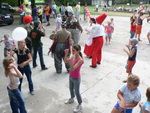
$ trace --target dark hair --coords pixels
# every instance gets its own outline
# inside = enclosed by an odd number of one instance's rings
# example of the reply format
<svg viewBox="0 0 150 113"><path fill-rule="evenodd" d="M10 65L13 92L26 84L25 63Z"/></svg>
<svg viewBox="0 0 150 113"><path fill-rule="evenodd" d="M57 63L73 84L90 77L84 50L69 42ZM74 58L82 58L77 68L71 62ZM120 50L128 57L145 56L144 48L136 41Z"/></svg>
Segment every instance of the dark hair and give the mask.
<svg viewBox="0 0 150 113"><path fill-rule="evenodd" d="M79 51L79 55L83 58L81 51L81 46L78 44L74 44L73 47L76 51Z"/></svg>
<svg viewBox="0 0 150 113"><path fill-rule="evenodd" d="M91 21L95 24L96 24L96 22L95 18L90 18Z"/></svg>
<svg viewBox="0 0 150 113"><path fill-rule="evenodd" d="M148 87L146 93L147 100L150 101L150 87Z"/></svg>

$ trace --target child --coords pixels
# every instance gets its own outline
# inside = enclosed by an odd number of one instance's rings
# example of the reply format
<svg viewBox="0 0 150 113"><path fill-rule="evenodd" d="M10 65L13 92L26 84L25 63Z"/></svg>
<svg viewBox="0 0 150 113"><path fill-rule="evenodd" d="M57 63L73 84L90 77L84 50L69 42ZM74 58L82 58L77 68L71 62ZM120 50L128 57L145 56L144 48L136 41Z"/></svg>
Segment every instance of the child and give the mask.
<svg viewBox="0 0 150 113"><path fill-rule="evenodd" d="M78 45L74 45L72 49L72 56L73 57L69 58L68 59L69 51L67 48L65 51L65 57L64 59L66 63L69 62L70 62L70 70L69 75L70 73L69 81L69 85L71 97L69 100L65 101L65 104L70 104L74 102L75 93L76 95L78 102L79 105L74 109L74 113L75 111L76 113L81 111L82 109L82 105L81 107L82 101L82 100L80 92L80 85L81 79L80 70L83 63L84 62L82 56L81 49L80 45L76 44ZM75 89L75 92L74 91Z"/></svg>
<svg viewBox="0 0 150 113"><path fill-rule="evenodd" d="M140 81L139 77L135 75L131 74L133 75L128 76L127 81L128 82L124 84L119 90L117 94L118 100L117 104L114 107L111 112L112 113L132 113L133 108L136 106L137 106L138 103L141 99L141 94L139 89L138 88Z"/></svg>
<svg viewBox="0 0 150 113"><path fill-rule="evenodd" d="M147 37L148 41L147 45L150 45L150 29L148 33L147 32Z"/></svg>
<svg viewBox="0 0 150 113"><path fill-rule="evenodd" d="M31 76L32 73L31 70L29 63L30 61L31 63L32 59L30 52L28 48L26 48L25 41L18 41L18 49L13 49L15 50L10 53L13 54L14 54L14 51L17 55L18 60L17 58L18 69L22 74L23 76L24 72L26 76L28 81L30 94L33 95L34 95L34 91L33 84ZM19 88L21 92L21 87L23 79L24 78L20 78L20 81Z"/></svg>
<svg viewBox="0 0 150 113"><path fill-rule="evenodd" d="M110 45L110 43L113 30L114 32L114 28L115 27L111 26L111 22L108 21L108 25L105 26L106 35L105 40L106 38L106 45L108 40Z"/></svg>
<svg viewBox="0 0 150 113"><path fill-rule="evenodd" d="M4 37L4 39L0 40L0 44L2 42L4 42L5 45L4 50L4 57L6 57L9 51L14 49L15 45L15 43L13 39L9 38L9 35L5 34Z"/></svg>
<svg viewBox="0 0 150 113"><path fill-rule="evenodd" d="M131 19L130 32L131 36L130 34L130 38L134 38L134 37L136 30L136 19Z"/></svg>
<svg viewBox="0 0 150 113"><path fill-rule="evenodd" d="M139 107L141 108L141 112L139 113L150 113L150 87L148 87L146 93L147 101L143 103L139 103Z"/></svg>
<svg viewBox="0 0 150 113"><path fill-rule="evenodd" d="M114 20L115 19L111 18L110 19L111 26L115 27L114 26Z"/></svg>
<svg viewBox="0 0 150 113"><path fill-rule="evenodd" d="M91 17L90 13L87 6L84 8L84 9L86 13L86 22L88 22L90 17Z"/></svg>
<svg viewBox="0 0 150 113"><path fill-rule="evenodd" d="M60 14L59 13L56 19L56 31L60 30L61 29L62 19Z"/></svg>
<svg viewBox="0 0 150 113"><path fill-rule="evenodd" d="M129 49L128 50L124 49L124 50L127 54L129 56L127 64L126 71L128 74L128 75L132 74L132 69L134 65L136 62L137 46L135 45L138 43L137 39L134 38L130 39L130 40L129 44L131 44L129 45L127 45L125 46ZM130 46L131 45L131 48L130 47Z"/></svg>
<svg viewBox="0 0 150 113"><path fill-rule="evenodd" d="M15 61L13 57L7 56L3 61L3 65L5 72L5 76L8 77L9 77L9 83L7 87L9 97L10 101L10 105L13 113L27 113L25 106L25 102L24 101L21 93L19 89L18 88L19 82L19 78L22 78L23 76L17 68L16 65Z"/></svg>

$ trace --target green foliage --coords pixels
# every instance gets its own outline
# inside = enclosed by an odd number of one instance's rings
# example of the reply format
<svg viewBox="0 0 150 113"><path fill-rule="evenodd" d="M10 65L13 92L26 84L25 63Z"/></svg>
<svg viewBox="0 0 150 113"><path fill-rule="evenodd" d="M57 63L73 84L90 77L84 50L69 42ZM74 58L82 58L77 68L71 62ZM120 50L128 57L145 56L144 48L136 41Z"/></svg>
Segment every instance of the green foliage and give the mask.
<svg viewBox="0 0 150 113"><path fill-rule="evenodd" d="M5 3L9 3L10 5L17 6L18 4L18 0L0 0L0 4L4 2Z"/></svg>

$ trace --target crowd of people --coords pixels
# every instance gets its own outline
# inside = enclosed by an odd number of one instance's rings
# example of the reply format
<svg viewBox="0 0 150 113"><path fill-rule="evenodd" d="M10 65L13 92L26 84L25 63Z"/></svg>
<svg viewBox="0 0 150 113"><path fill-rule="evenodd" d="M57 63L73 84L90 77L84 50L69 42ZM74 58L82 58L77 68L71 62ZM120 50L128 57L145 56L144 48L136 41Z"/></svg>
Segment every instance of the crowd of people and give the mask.
<svg viewBox="0 0 150 113"><path fill-rule="evenodd" d="M9 35L5 34L4 39L0 41L0 42L4 41L5 45L4 50L4 57L3 64L5 72L6 77L9 77L10 82L7 87L10 103L11 108L14 113L27 113L24 100L21 93L21 85L23 81L23 75L25 74L27 78L29 87L29 91L31 95L34 95L34 86L32 80L32 70L29 64L32 60L33 65L32 65L35 69L38 65L36 61L38 52L39 56L40 64L42 70L46 70L48 69L45 65L43 54L43 44L41 38L46 35L45 28L42 26L43 20L47 22L47 26L51 25L50 24L50 15L52 10L54 17L56 20L56 30L53 31L49 37L53 41L52 45L49 50L49 52L54 58L54 64L56 71L56 73L61 74L62 72L62 60L65 62L66 71L70 74L69 78L69 82L70 98L64 104L70 104L74 102L74 97L76 96L78 102L78 106L74 110L75 113L82 111L82 97L80 92L81 76L80 71L84 62L83 57L81 51L81 46L79 45L80 39L80 35L83 31L87 32L87 40L85 44L84 51L85 55L89 58L92 59L90 67L95 68L102 63L102 49L104 45L104 37L105 35L106 45L110 43L114 29L114 21L112 17L105 26L102 22L107 18L107 14L104 13L95 18L92 18L86 4L84 7L84 20L89 20L90 25L84 30L80 24L80 2L75 6L76 11L74 12L71 6L68 5L66 10L62 4L60 10L60 15L56 10L57 6L54 2L51 8L47 3L43 9L41 6L37 8L35 7L31 10L28 4L24 6L20 6L20 12L21 22L25 23L24 27L27 31L28 34L26 40L18 41L18 45L16 47L13 39L9 38ZM138 87L140 83L140 78L132 73L132 69L136 62L137 46L138 42L141 41L140 34L141 34L142 22L144 20L142 12L139 12L138 16L134 15L130 18L131 24L131 36L128 44L125 46L128 48L123 50L128 54L128 59L126 67L126 72L128 73L128 77L125 84L120 88L117 94L118 99L117 103L112 110L111 113L132 113L133 108L140 102L141 98L141 93ZM150 113L150 87L148 87L146 93L147 100L142 104L141 102L139 105L141 109L141 113ZM150 44L150 32L148 32L147 36ZM17 63L14 58L14 54L18 55L17 56ZM149 23L150 17L147 17Z"/></svg>

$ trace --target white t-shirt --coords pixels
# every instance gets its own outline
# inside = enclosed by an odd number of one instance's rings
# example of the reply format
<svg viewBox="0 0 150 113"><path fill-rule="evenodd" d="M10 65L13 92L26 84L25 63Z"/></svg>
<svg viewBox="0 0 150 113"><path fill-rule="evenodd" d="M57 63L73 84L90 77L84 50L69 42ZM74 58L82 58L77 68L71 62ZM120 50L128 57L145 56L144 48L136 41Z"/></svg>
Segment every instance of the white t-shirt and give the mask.
<svg viewBox="0 0 150 113"><path fill-rule="evenodd" d="M56 23L62 23L62 18L61 17L57 17L56 19Z"/></svg>
<svg viewBox="0 0 150 113"><path fill-rule="evenodd" d="M76 7L76 11L80 12L80 5L77 4Z"/></svg>
<svg viewBox="0 0 150 113"><path fill-rule="evenodd" d="M123 94L123 96L125 103L132 103L133 101L138 102L141 100L141 93L139 89L137 87L137 89L132 91L128 89L127 84L127 83L123 85L120 89L120 90ZM118 103L120 103L120 100L118 100ZM134 107L129 107L131 108L127 108L130 109Z"/></svg>
<svg viewBox="0 0 150 113"><path fill-rule="evenodd" d="M5 46L5 48L9 49L13 49L14 47L14 40L10 38L8 38L8 40L3 39Z"/></svg>
<svg viewBox="0 0 150 113"><path fill-rule="evenodd" d="M71 6L68 6L66 9L67 11L73 13L74 12Z"/></svg>
<svg viewBox="0 0 150 113"><path fill-rule="evenodd" d="M53 4L52 7L52 9L56 9L57 8L56 4Z"/></svg>

